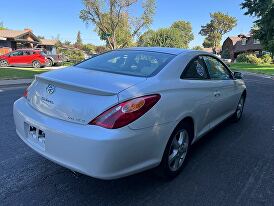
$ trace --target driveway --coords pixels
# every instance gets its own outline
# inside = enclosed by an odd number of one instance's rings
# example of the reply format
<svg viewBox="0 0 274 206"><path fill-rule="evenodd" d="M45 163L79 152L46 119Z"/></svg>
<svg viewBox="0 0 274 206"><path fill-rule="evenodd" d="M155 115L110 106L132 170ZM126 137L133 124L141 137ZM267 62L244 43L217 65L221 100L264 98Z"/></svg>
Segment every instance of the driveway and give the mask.
<svg viewBox="0 0 274 206"><path fill-rule="evenodd" d="M274 80L260 77L246 75L245 79L248 87L248 94L243 119L237 124L227 121L212 131L200 141L194 145L191 158L184 170L175 180L167 182L155 177L152 171L146 172L122 179L110 181L104 181L85 176L75 177L72 172L45 159L34 152L23 143L16 135L12 114L12 103L23 94L23 88L0 88L0 170L0 205L97 205L217 205L274 205Z"/></svg>

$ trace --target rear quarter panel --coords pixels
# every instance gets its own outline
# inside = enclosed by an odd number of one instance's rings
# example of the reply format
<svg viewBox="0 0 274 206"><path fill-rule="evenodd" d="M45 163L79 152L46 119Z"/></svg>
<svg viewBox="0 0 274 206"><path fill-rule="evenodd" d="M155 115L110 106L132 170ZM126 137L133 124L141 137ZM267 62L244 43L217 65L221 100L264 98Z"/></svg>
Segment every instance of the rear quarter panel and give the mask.
<svg viewBox="0 0 274 206"><path fill-rule="evenodd" d="M160 94L161 98L157 104L153 108L140 118L129 125L130 128L135 129L140 129L173 122L175 127L184 117L192 117L195 123L195 131L202 131L206 126L207 121L206 120L209 106L211 102L211 98L202 84L206 85L206 82L201 83L201 87L194 87L195 92L193 92L193 84L189 81L181 80L180 76L185 67L192 58L192 55L179 55L172 60L162 71L155 76L148 78L145 82L136 85L124 91L119 94L119 101L123 101L134 97L152 94Z"/></svg>

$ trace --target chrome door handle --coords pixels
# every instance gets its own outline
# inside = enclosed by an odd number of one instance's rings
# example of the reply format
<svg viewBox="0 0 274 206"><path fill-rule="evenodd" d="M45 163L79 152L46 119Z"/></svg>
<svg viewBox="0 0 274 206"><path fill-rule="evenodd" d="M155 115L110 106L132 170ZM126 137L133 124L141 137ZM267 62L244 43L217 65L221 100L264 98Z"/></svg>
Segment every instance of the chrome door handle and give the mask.
<svg viewBox="0 0 274 206"><path fill-rule="evenodd" d="M215 97L219 97L221 95L220 91L216 91L213 93Z"/></svg>

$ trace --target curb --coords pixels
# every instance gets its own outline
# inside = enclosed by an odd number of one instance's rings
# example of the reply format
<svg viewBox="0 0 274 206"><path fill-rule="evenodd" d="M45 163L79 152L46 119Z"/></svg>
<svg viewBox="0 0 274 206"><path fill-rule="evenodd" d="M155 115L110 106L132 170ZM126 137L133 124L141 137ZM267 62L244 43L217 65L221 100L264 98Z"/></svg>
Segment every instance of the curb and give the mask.
<svg viewBox="0 0 274 206"><path fill-rule="evenodd" d="M246 74L248 75L260 77L274 80L274 76L271 75L259 74L251 72L247 72L245 71L241 73Z"/></svg>
<svg viewBox="0 0 274 206"><path fill-rule="evenodd" d="M28 85L34 80L32 79L18 79L14 80L0 80L0 86L1 88L6 87L12 87L21 86Z"/></svg>

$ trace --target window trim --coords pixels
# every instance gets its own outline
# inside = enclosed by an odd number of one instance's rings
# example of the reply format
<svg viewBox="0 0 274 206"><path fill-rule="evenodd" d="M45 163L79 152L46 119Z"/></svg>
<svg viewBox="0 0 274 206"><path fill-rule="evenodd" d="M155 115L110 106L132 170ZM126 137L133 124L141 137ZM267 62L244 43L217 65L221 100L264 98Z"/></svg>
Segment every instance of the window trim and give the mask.
<svg viewBox="0 0 274 206"><path fill-rule="evenodd" d="M241 43L241 45L245 46L247 43L247 38L242 38Z"/></svg>
<svg viewBox="0 0 274 206"><path fill-rule="evenodd" d="M233 77L233 73L223 61L214 56L208 55L201 55L204 56L208 56L214 59L215 59L221 63L228 72L229 73L230 79L213 79L210 77L211 80L222 80L220 81L225 80L235 80L234 75Z"/></svg>
<svg viewBox="0 0 274 206"><path fill-rule="evenodd" d="M254 37L253 42L253 44L257 45L260 44L260 40L259 39L255 39Z"/></svg>
<svg viewBox="0 0 274 206"><path fill-rule="evenodd" d="M184 77L185 73L186 73L190 66L197 58L202 57L202 55L196 55L195 57L190 60L183 71L180 76L180 79L187 80L196 80L200 81L198 80L202 81L209 80L211 79L209 74L208 69L205 62L203 58L202 59L203 62L205 67L206 73L208 78L204 79L188 78Z"/></svg>
<svg viewBox="0 0 274 206"><path fill-rule="evenodd" d="M180 79L185 80L200 80L205 81L212 80L223 81L220 79L221 80L216 79L212 79L209 73L208 68L206 64L204 58L203 60L205 64L206 68L205 67L208 77L208 79L196 79L184 78L183 75L185 73L186 69L188 69L189 66L192 62L194 60L198 57L202 57L207 56L211 57L215 59L221 63L223 65L230 75L230 79L223 79L226 80L235 80L234 75L233 77L233 73L228 67L222 60L217 58L216 56L209 54L197 54L199 55L195 55L188 63L183 70L180 76Z"/></svg>

